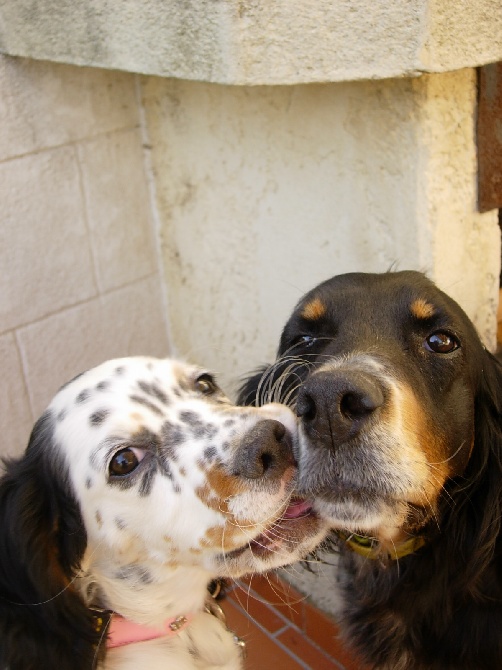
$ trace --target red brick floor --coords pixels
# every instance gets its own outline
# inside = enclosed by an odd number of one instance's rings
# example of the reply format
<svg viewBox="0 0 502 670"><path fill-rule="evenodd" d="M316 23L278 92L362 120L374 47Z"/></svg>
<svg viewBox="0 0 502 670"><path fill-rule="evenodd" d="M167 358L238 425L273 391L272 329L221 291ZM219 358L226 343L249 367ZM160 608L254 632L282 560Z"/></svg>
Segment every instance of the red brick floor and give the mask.
<svg viewBox="0 0 502 670"><path fill-rule="evenodd" d="M355 654L341 644L337 626L329 617L308 603L304 597L288 584L280 580L274 575L256 576L237 582L220 603L226 615L228 627L246 641L246 670L365 670L365 666L356 658Z"/></svg>

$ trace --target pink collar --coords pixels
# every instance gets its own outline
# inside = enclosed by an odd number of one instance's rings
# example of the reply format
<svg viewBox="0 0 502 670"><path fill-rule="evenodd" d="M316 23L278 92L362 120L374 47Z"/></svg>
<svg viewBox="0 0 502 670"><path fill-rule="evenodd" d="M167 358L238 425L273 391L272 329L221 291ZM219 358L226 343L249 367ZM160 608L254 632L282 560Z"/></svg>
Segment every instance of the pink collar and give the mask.
<svg viewBox="0 0 502 670"><path fill-rule="evenodd" d="M122 646L133 643L150 640L157 639L161 637L173 637L186 628L191 622L193 615L185 616L179 616L165 621L160 629L146 626L138 624L126 619L119 615L113 613L108 628L108 633L107 648L113 648Z"/></svg>

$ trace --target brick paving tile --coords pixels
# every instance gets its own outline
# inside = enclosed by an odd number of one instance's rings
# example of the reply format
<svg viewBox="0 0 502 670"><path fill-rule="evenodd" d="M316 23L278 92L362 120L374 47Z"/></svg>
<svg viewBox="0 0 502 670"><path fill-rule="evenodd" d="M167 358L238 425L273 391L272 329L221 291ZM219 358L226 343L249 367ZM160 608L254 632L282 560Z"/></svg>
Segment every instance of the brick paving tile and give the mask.
<svg viewBox="0 0 502 670"><path fill-rule="evenodd" d="M294 628L289 627L276 638L289 649L298 657L310 667L316 670L340 670L341 666L311 643L303 633Z"/></svg>
<svg viewBox="0 0 502 670"><path fill-rule="evenodd" d="M327 615L308 602L295 588L274 574L244 578L231 587L221 604L227 615L229 627L247 641L247 657L245 670L318 670L369 670L352 651L342 643L336 623Z"/></svg>
<svg viewBox="0 0 502 670"><path fill-rule="evenodd" d="M264 628L272 634L284 628L285 624L284 620L277 613L273 607L270 607L258 600L253 596L239 589L235 589L227 595L227 599L243 609L249 616L252 621L258 623Z"/></svg>
<svg viewBox="0 0 502 670"><path fill-rule="evenodd" d="M280 581L273 573L265 576L254 576L247 581L243 581L243 584L248 584L250 589L257 594L262 601L270 605L299 628L303 628L304 620L304 607L305 597L287 583ZM242 589L246 589L245 585Z"/></svg>
<svg viewBox="0 0 502 670"><path fill-rule="evenodd" d="M242 611L231 602L226 600L221 604L227 616L228 626L247 642L246 653L245 670L306 670L294 660L291 655L278 646L276 641L258 628L250 621Z"/></svg>

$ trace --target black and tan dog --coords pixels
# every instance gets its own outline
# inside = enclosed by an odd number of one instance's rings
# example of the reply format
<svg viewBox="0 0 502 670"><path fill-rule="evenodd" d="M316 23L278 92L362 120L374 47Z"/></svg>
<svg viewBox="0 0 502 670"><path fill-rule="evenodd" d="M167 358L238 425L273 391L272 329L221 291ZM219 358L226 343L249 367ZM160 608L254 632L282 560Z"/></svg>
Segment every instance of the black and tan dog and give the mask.
<svg viewBox="0 0 502 670"><path fill-rule="evenodd" d="M300 420L298 455L301 493L316 497L315 509L337 529L346 634L373 667L390 670L500 670L502 666L502 367L482 344L471 322L459 306L419 272L401 272L381 274L350 274L331 278L308 293L298 304L283 331L277 362L245 382L240 401L259 405L274 399L294 407Z"/></svg>

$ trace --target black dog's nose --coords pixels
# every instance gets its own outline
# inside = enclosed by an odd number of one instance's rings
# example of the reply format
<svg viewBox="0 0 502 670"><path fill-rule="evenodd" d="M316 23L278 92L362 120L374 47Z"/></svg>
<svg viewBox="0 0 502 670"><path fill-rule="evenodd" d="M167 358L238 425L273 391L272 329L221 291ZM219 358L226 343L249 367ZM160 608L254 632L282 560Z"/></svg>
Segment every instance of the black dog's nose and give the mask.
<svg viewBox="0 0 502 670"><path fill-rule="evenodd" d="M332 435L333 447L354 437L359 433L378 408L382 406L385 400L383 388L379 380L368 374L358 371L342 370L334 370L315 374L305 382L298 395L296 411L306 429L324 434Z"/></svg>
<svg viewBox="0 0 502 670"><path fill-rule="evenodd" d="M259 422L245 434L240 443L238 451L234 461L234 474L250 479L257 479L265 476L271 479L280 478L288 466L294 463L290 436L283 424L275 420L267 419Z"/></svg>

